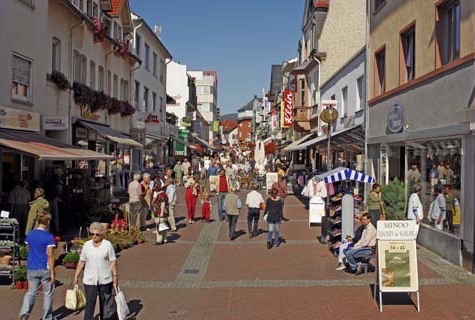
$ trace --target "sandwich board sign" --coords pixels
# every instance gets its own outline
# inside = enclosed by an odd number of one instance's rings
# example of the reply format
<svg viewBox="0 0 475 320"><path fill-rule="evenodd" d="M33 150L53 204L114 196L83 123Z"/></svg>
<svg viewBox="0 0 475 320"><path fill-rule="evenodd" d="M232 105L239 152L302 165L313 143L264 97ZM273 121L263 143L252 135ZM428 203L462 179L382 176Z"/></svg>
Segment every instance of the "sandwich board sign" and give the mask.
<svg viewBox="0 0 475 320"><path fill-rule="evenodd" d="M378 269L377 278L379 290L379 305L381 313L383 304L382 297L382 292L415 292L417 295L417 310L420 311L419 287L418 278L416 236L417 238L416 224L416 220L388 220L386 221L378 221L377 226L377 234L378 244L377 248L378 254ZM376 299L376 291L374 296Z"/></svg>

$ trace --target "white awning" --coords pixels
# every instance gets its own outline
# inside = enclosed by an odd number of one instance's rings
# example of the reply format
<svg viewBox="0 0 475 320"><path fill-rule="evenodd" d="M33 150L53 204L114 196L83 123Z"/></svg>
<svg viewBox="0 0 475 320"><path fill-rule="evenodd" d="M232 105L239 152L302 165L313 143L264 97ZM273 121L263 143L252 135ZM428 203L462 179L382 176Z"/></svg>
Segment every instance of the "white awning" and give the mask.
<svg viewBox="0 0 475 320"><path fill-rule="evenodd" d="M300 150L300 148L296 148L300 145L299 144L304 142L312 138L317 136L317 132L312 132L308 134L307 134L298 140L293 142L283 149L281 150L285 152L289 151Z"/></svg>

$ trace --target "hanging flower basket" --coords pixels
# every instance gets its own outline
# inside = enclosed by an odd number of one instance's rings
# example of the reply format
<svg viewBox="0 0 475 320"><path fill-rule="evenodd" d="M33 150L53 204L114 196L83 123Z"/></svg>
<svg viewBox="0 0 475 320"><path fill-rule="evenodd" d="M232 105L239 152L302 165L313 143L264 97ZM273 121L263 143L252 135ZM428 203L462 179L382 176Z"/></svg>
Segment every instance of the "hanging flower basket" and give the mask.
<svg viewBox="0 0 475 320"><path fill-rule="evenodd" d="M102 23L98 17L93 17L92 19L94 24L93 29L94 39L94 43L101 42L104 40L107 33L107 31L106 27Z"/></svg>
<svg viewBox="0 0 475 320"><path fill-rule="evenodd" d="M82 107L94 105L96 97L95 95L95 91L91 89L87 86L83 84L74 81L73 86L73 96L75 103L81 106Z"/></svg>
<svg viewBox="0 0 475 320"><path fill-rule="evenodd" d="M116 113L121 113L124 111L124 107L123 102L115 98L111 98L111 107L108 111L109 115L118 114Z"/></svg>
<svg viewBox="0 0 475 320"><path fill-rule="evenodd" d="M71 85L69 81L66 76L62 73L58 71L53 71L51 75L51 80L55 83L59 90L63 91L67 90L71 88Z"/></svg>
<svg viewBox="0 0 475 320"><path fill-rule="evenodd" d="M121 102L123 103L124 110L121 112L121 116L124 117L133 115L135 112L135 110L131 104L126 101Z"/></svg>

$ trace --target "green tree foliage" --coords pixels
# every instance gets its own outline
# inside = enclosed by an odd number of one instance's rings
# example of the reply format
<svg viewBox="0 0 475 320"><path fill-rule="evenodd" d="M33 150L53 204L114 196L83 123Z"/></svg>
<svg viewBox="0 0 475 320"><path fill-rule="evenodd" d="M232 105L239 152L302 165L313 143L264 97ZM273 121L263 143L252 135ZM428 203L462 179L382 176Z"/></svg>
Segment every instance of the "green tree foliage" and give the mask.
<svg viewBox="0 0 475 320"><path fill-rule="evenodd" d="M387 185L381 187L382 196L385 204L386 218L389 220L400 220L404 219L405 215L405 204L406 200L405 191L405 184L397 178L395 178Z"/></svg>

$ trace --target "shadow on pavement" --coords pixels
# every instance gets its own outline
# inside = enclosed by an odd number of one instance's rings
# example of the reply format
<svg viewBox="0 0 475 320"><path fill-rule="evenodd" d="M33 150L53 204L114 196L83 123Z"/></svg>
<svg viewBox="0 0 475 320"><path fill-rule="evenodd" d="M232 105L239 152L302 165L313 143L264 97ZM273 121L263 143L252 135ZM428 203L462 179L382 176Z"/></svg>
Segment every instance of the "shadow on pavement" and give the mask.
<svg viewBox="0 0 475 320"><path fill-rule="evenodd" d="M410 305L414 306L417 311L416 298L416 292L412 298L410 292L383 292L382 295L383 303L383 307L389 305ZM374 292L375 294L374 288L375 284L370 284L369 287L371 291L371 296L373 297L373 301L377 303L378 309L380 304L379 297L379 292L380 291L376 290L376 297L374 297Z"/></svg>
<svg viewBox="0 0 475 320"><path fill-rule="evenodd" d="M53 311L53 319L64 319L74 314L76 316L80 314L83 310L84 308L77 310L74 311L72 310L67 309L65 306L61 306L61 307Z"/></svg>
<svg viewBox="0 0 475 320"><path fill-rule="evenodd" d="M130 315L126 318L130 320L134 319L137 319L137 317L140 312L143 308L143 303L142 305L141 300L132 300L128 302L128 308L129 306Z"/></svg>

